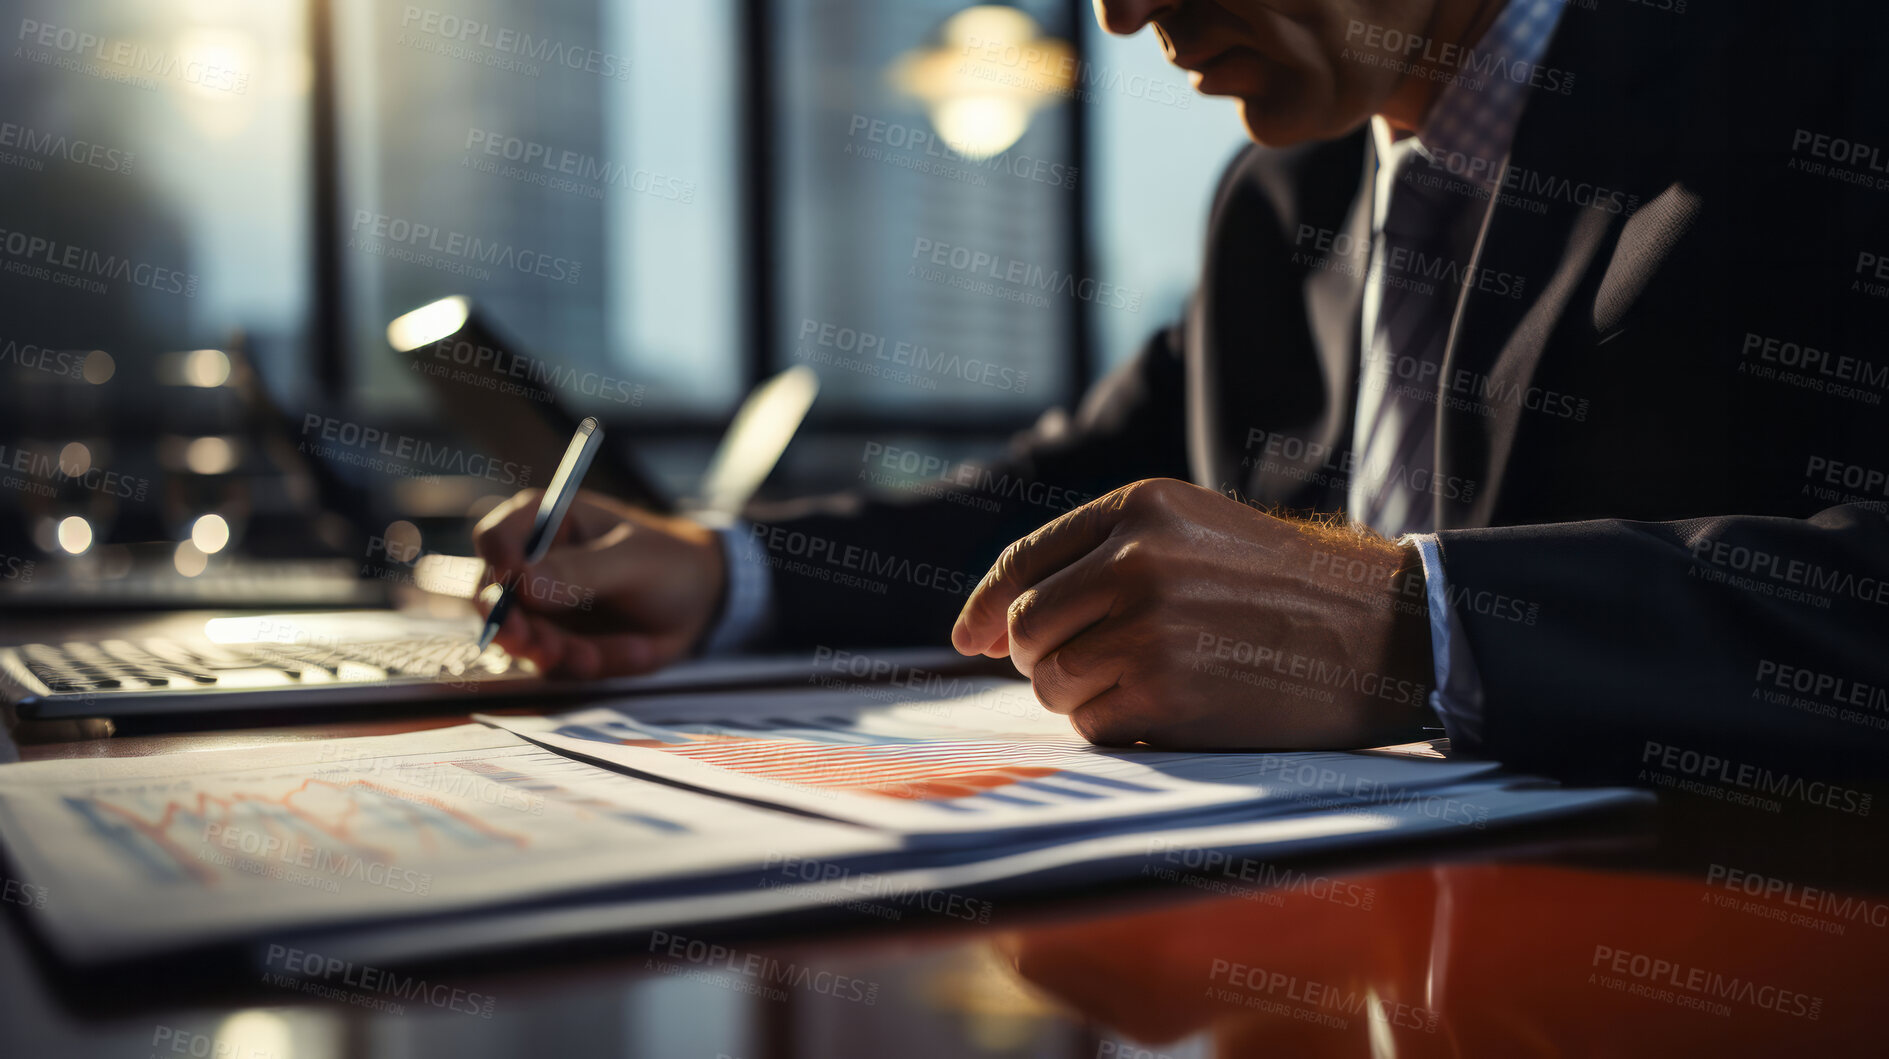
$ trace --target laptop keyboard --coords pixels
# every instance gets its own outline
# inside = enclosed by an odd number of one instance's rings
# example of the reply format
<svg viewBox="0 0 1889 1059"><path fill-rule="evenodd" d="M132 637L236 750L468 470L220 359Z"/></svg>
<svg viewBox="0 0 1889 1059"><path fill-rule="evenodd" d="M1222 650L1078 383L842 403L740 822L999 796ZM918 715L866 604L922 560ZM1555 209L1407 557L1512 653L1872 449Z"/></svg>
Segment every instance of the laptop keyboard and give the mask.
<svg viewBox="0 0 1889 1059"><path fill-rule="evenodd" d="M165 639L109 640L96 643L30 644L18 648L21 663L53 693L214 687L233 671L273 670L301 684L375 683L398 679L459 679L504 675L512 671L511 657L494 645L481 654L476 645L461 637L435 637L427 639L309 645L266 643L189 647Z"/></svg>

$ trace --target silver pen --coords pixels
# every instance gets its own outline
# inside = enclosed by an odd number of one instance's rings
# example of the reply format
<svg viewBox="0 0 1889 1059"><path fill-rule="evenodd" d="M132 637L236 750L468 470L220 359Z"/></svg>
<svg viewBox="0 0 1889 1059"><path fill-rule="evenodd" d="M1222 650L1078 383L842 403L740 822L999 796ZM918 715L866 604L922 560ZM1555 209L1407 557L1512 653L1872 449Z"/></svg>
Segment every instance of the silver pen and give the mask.
<svg viewBox="0 0 1889 1059"><path fill-rule="evenodd" d="M580 486L581 481L601 444L604 433L595 417L586 417L579 425L542 497L533 526L524 546L526 566L534 565L545 557ZM487 618L478 642L479 651L485 651L501 627L513 601L515 586L508 584L503 586Z"/></svg>

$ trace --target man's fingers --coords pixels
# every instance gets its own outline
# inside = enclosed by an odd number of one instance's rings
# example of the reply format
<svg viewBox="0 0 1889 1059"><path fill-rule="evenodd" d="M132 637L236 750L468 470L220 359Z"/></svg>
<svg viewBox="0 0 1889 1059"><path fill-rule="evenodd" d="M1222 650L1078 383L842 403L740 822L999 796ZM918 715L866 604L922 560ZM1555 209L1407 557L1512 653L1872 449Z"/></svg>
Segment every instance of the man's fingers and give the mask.
<svg viewBox="0 0 1889 1059"><path fill-rule="evenodd" d="M1053 713L1068 715L1116 686L1133 659L1132 653L1126 649L1116 628L1096 628L1074 638L1039 659L1031 676L1032 688L1038 702Z"/></svg>
<svg viewBox="0 0 1889 1059"><path fill-rule="evenodd" d="M543 491L539 489L526 489L499 503L478 522L473 531L473 542L478 555L487 561L489 568L513 569L523 564L525 541L529 534Z"/></svg>
<svg viewBox="0 0 1889 1059"><path fill-rule="evenodd" d="M970 595L952 630L952 645L965 655L993 652L999 636L1007 631L1006 613L1014 600L1026 589L1094 550L1115 529L1124 506L1122 500L1131 485L1068 512L1007 547Z"/></svg>
<svg viewBox="0 0 1889 1059"><path fill-rule="evenodd" d="M529 618L532 639L522 649L523 656L531 659L547 675L578 680L637 675L656 670L680 655L685 646L673 636L637 633L586 635L572 632L542 617Z"/></svg>
<svg viewBox="0 0 1889 1059"><path fill-rule="evenodd" d="M509 610L494 639L495 643L513 655L521 655L532 641L531 628L532 623L526 612L515 606ZM482 618L489 615L498 598L498 592L488 589L480 593L475 599L475 606Z"/></svg>
<svg viewBox="0 0 1889 1059"><path fill-rule="evenodd" d="M1155 719L1149 715L1140 695L1119 685L1078 706L1070 715L1071 724L1078 734L1093 743L1105 746L1128 746L1142 740L1155 725Z"/></svg>
<svg viewBox="0 0 1889 1059"><path fill-rule="evenodd" d="M523 566L523 547L510 539L521 524L527 534L536 508L520 508L500 518L488 531L483 523L476 540L488 564L483 583L509 585L519 606L542 612L588 609L597 597L617 590L634 589L650 576L649 564L654 561L634 538L646 529L630 511L624 519L606 508L588 507L582 519L567 517L554 546L538 564ZM569 515L577 517L579 509L574 505Z"/></svg>
<svg viewBox="0 0 1889 1059"><path fill-rule="evenodd" d="M598 597L625 591L633 592L651 579L653 558L638 538L642 528L624 521L592 541L555 548L539 563L515 574L513 590L520 606L551 614L583 608Z"/></svg>
<svg viewBox="0 0 1889 1059"><path fill-rule="evenodd" d="M594 640L588 637L572 636L568 641L560 669L562 675L579 680L593 679L600 675L600 655Z"/></svg>
<svg viewBox="0 0 1889 1059"><path fill-rule="evenodd" d="M558 671L564 660L571 634L549 619L524 613L514 607L504 626L508 630L516 626L520 631L512 634L502 633L498 641L514 654L532 661L542 673L551 674ZM516 648L507 644L507 638L517 635Z"/></svg>
<svg viewBox="0 0 1889 1059"><path fill-rule="evenodd" d="M496 506L482 518L473 530L473 541L478 554L487 561L489 568L501 572L516 570L524 565L526 547L543 495L543 490L534 488L520 491ZM595 493L581 492L566 513L552 544L553 550L600 537L625 520L635 517L634 510Z"/></svg>
<svg viewBox="0 0 1889 1059"><path fill-rule="evenodd" d="M639 675L659 668L679 656L687 645L671 635L628 633L590 637L590 642L596 647L599 667L598 675L609 676Z"/></svg>
<svg viewBox="0 0 1889 1059"><path fill-rule="evenodd" d="M523 582L517 598L521 604L511 608L494 641L514 657L529 659L540 671L548 675L578 679L642 674L659 668L681 655L688 646L674 635L657 633L586 633L572 629L557 618L556 607L530 596L530 582ZM477 609L488 615L496 592L480 596Z"/></svg>
<svg viewBox="0 0 1889 1059"><path fill-rule="evenodd" d="M1019 593L1007 609L1005 634L985 649L994 656L1009 655L1019 672L1030 677L1039 659L1057 649L1109 615L1119 599L1117 585L1104 575L1107 567L1092 552Z"/></svg>

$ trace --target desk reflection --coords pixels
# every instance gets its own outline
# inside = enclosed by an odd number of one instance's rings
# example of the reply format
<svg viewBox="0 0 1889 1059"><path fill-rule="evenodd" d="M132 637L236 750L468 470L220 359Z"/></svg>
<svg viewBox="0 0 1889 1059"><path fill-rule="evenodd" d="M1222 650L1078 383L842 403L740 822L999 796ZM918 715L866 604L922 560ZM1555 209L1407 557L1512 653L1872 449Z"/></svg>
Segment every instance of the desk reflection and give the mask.
<svg viewBox="0 0 1889 1059"><path fill-rule="evenodd" d="M1119 917L1015 932L996 942L1023 978L1098 1023L1151 1046L1206 1033L1220 1056L1677 1055L1877 1054L1879 987L1889 976L1889 906L1880 899L1747 878L1722 869L1688 879L1534 865L1435 866L1323 880Z"/></svg>

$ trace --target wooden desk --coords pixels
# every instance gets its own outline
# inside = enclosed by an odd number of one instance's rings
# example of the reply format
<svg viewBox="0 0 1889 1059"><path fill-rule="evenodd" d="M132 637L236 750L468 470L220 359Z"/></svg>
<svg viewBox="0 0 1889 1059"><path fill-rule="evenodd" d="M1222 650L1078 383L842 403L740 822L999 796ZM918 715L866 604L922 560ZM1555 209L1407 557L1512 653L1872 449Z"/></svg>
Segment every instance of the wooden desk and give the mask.
<svg viewBox="0 0 1889 1059"><path fill-rule="evenodd" d="M107 981L71 981L42 959L13 907L0 934L0 1052L10 1056L238 1057L594 1055L816 1057L1338 1055L1854 1055L1883 1053L1873 1021L1889 971L1889 856L1873 818L1789 807L1776 814L1676 794L1655 810L1316 861L1171 867L1173 877L988 903L974 893L945 915L873 902L727 930L601 939L593 946L420 968L441 1001L376 1011L365 990L318 998L264 981L231 981L216 968L160 961ZM464 717L414 717L29 743L23 757L118 756L386 733L457 723ZM493 998L491 1018L459 1011L466 995Z"/></svg>

